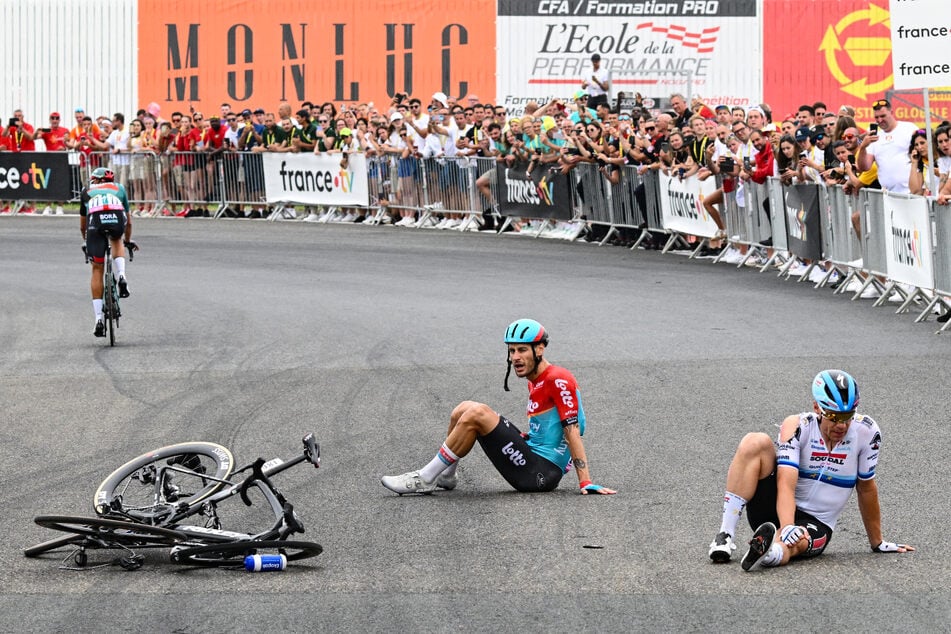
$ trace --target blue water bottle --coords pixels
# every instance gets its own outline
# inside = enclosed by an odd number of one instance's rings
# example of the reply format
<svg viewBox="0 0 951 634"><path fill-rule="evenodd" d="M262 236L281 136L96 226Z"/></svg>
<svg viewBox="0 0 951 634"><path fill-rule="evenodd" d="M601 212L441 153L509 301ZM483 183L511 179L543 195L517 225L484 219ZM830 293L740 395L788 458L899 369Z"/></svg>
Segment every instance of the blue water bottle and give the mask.
<svg viewBox="0 0 951 634"><path fill-rule="evenodd" d="M249 572L274 571L284 570L287 565L287 560L285 554L269 555L259 555L255 554L246 556L244 562L245 569Z"/></svg>

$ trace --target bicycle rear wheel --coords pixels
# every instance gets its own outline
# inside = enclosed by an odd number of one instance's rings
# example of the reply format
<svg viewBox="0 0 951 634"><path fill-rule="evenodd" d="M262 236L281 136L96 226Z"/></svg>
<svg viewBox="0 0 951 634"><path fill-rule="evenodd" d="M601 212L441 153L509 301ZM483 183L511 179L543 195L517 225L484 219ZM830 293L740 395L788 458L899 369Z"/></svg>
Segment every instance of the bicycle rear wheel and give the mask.
<svg viewBox="0 0 951 634"><path fill-rule="evenodd" d="M115 280L112 267L112 259L111 255L107 253L105 265L103 289L104 313L110 346L115 346L115 322L118 310L117 306L115 290Z"/></svg>
<svg viewBox="0 0 951 634"><path fill-rule="evenodd" d="M243 566L244 558L249 555L258 554L284 554L289 562L314 557L322 553L322 545L312 542L273 540L262 540L210 545L187 548L172 551L171 562L183 565L210 567L235 566Z"/></svg>
<svg viewBox="0 0 951 634"><path fill-rule="evenodd" d="M187 536L180 532L160 527L142 524L135 522L96 517L91 518L64 516L37 516L34 520L38 525L55 530L68 532L86 539L80 541L87 547L112 548L131 547L170 546L186 540Z"/></svg>
<svg viewBox="0 0 951 634"><path fill-rule="evenodd" d="M188 442L160 448L134 458L110 474L99 486L93 500L94 508L99 515L116 514L152 524L160 522L182 504L192 505L210 496L225 486L234 466L233 456L227 448L211 442Z"/></svg>
<svg viewBox="0 0 951 634"><path fill-rule="evenodd" d="M24 550L24 556L29 557L36 557L49 551L67 546L80 544L83 538L77 535L66 535L49 540L25 549Z"/></svg>

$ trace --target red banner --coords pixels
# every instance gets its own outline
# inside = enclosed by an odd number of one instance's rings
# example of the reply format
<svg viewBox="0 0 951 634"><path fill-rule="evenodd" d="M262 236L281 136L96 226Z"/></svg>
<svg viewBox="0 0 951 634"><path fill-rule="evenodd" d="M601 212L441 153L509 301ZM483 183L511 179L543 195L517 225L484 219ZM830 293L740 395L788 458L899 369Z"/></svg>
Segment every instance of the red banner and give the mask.
<svg viewBox="0 0 951 634"><path fill-rule="evenodd" d="M764 100L773 107L774 120L796 111L800 104L823 101L833 113L843 104L855 107L861 120L871 121L870 104L892 88L890 31L887 0L841 0L833 2L817 2L798 0L765 0L764 5Z"/></svg>
<svg viewBox="0 0 951 634"><path fill-rule="evenodd" d="M247 0L205 0L198 2L139 0L139 94L141 103L158 102L165 117L174 109L186 112L190 105L205 112L217 112L221 102L229 102L234 110L260 107L270 111L286 100L295 108L303 101L348 103L375 102L380 107L388 105L394 93L405 92L427 101L436 90L456 98L475 93L483 102L495 100L495 2L491 0L461 0L434 13L431 0L354 0L344 3L297 0L270 0L264 3Z"/></svg>

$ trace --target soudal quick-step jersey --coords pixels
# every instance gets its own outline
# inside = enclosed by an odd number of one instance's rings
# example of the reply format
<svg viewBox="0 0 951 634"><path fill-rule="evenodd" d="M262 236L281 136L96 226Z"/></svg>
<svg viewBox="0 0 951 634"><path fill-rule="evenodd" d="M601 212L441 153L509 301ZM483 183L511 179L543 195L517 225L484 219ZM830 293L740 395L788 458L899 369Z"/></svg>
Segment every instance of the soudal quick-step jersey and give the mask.
<svg viewBox="0 0 951 634"><path fill-rule="evenodd" d="M779 468L788 467L799 469L795 495L796 507L812 515L833 529L858 480L868 480L874 478L882 440L880 430L876 422L868 416L856 414L841 442L831 448L826 446L820 433L818 416L813 413L802 413L799 427L789 442L783 443L780 438L777 453L777 464Z"/></svg>
<svg viewBox="0 0 951 634"><path fill-rule="evenodd" d="M571 458L564 435L562 422L571 423L577 422L583 436L586 420L576 380L569 370L550 364L537 378L535 382L528 382L529 396L527 411L529 422L529 429L527 443L535 453L558 465L565 471Z"/></svg>

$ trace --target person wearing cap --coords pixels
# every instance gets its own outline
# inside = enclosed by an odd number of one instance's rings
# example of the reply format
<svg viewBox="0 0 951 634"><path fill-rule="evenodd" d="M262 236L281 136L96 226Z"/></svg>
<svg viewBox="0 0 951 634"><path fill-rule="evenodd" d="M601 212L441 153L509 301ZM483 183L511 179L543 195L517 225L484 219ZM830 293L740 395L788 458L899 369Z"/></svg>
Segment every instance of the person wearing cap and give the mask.
<svg viewBox="0 0 951 634"><path fill-rule="evenodd" d="M893 113L890 101L881 98L872 104L874 119L878 129L870 131L861 142L857 156L857 165L861 171L870 169L873 163L878 166L878 179L883 189L897 193L909 193L908 180L911 164L908 151L913 137L918 130L917 126L910 122L897 120Z"/></svg>
<svg viewBox="0 0 951 634"><path fill-rule="evenodd" d="M799 149L798 172L797 176L800 183L817 183L821 182L821 178L820 174L824 159L823 155L817 151L812 142L812 134L810 128L801 125L795 132L795 139Z"/></svg>
<svg viewBox="0 0 951 634"><path fill-rule="evenodd" d="M506 374L505 389L508 390L508 377L511 371L528 382L528 431L524 433L487 405L473 401L463 401L451 412L447 436L433 459L420 469L396 476L383 476L380 481L384 487L398 494L431 494L438 489L451 490L458 486L458 461L470 452L478 441L489 460L510 486L520 492L541 493L555 490L566 473L573 468L576 473L581 495L610 495L617 491L593 483L582 437L586 430L587 422L577 381L567 369L552 364L545 358L550 335L538 321L520 318L508 326L504 335L509 370Z"/></svg>
<svg viewBox="0 0 951 634"><path fill-rule="evenodd" d="M57 112L52 112L49 117L49 127L36 129L37 135L44 143L47 151L66 151L66 147L65 140L69 133L67 129L61 125L61 115Z"/></svg>
<svg viewBox="0 0 951 634"><path fill-rule="evenodd" d="M729 106L721 104L716 106L714 110L715 119L718 125L725 125L729 127L733 119Z"/></svg>
<svg viewBox="0 0 951 634"><path fill-rule="evenodd" d="M819 158L820 172L827 170L838 163L832 148L832 133L823 126L817 126L812 135L812 141L816 149L817 158Z"/></svg>
<svg viewBox="0 0 951 634"><path fill-rule="evenodd" d="M601 67L601 55L595 52L591 57L592 70L589 75L585 76L581 84L582 89L586 90L589 96L588 107L595 108L600 104L604 104L610 108L609 102L611 83L609 69Z"/></svg>
<svg viewBox="0 0 951 634"><path fill-rule="evenodd" d="M573 94L574 109L569 116L573 124L580 124L586 125L593 121L597 121L598 119L596 110L588 106L589 96L585 90L578 90Z"/></svg>

